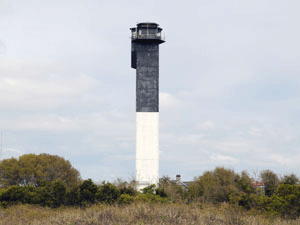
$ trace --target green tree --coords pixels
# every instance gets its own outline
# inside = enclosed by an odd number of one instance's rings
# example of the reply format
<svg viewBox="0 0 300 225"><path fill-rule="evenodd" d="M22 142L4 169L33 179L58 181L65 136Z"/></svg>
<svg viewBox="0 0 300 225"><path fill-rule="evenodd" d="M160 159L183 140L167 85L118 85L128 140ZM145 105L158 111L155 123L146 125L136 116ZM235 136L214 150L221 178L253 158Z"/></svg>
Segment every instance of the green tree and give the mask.
<svg viewBox="0 0 300 225"><path fill-rule="evenodd" d="M291 175L286 175L281 179L280 183L294 185L294 184L298 184L299 180L299 178L294 174L289 174Z"/></svg>
<svg viewBox="0 0 300 225"><path fill-rule="evenodd" d="M165 176L160 179L159 188L156 189L156 194L162 197L168 197L171 201L180 202L184 202L186 195L185 197L186 192L185 191L180 185L176 184L176 182L172 181L170 177L166 176Z"/></svg>
<svg viewBox="0 0 300 225"><path fill-rule="evenodd" d="M0 186L6 187L7 186L11 186L19 184L20 180L19 173L19 167L18 160L14 158L10 159L5 159L0 162Z"/></svg>
<svg viewBox="0 0 300 225"><path fill-rule="evenodd" d="M258 200L259 196L256 192L256 190L252 185L252 181L251 179L245 171L243 171L240 175L236 175L235 182L238 189L238 191L231 193L230 198L231 203L236 203L241 206L242 206L247 209L250 209L255 207L257 203L257 198Z"/></svg>
<svg viewBox="0 0 300 225"><path fill-rule="evenodd" d="M252 181L251 179L245 171L242 171L241 176L237 176L237 185L239 190L246 193L247 194L255 193L255 189L252 185Z"/></svg>
<svg viewBox="0 0 300 225"><path fill-rule="evenodd" d="M118 190L116 186L110 183L103 183L99 188L97 193L96 195L96 199L100 202L104 202L110 204L114 203L115 202L119 199L120 195L120 191Z"/></svg>
<svg viewBox="0 0 300 225"><path fill-rule="evenodd" d="M87 179L89 180L85 180L82 184L79 185L80 195L80 202L84 205L88 203L94 203L96 198L96 194L98 189L96 183L95 185L91 179Z"/></svg>
<svg viewBox="0 0 300 225"><path fill-rule="evenodd" d="M53 202L52 207L58 207L63 204L65 203L66 195L66 187L64 183L57 181L54 182L53 181L50 187L50 194Z"/></svg>
<svg viewBox="0 0 300 225"><path fill-rule="evenodd" d="M127 194L131 196L136 196L138 192L132 187L128 186L130 187L122 187L120 190L119 188L120 194Z"/></svg>
<svg viewBox="0 0 300 225"><path fill-rule="evenodd" d="M77 185L67 190L66 195L66 199L65 201L66 205L72 205L70 206L80 205L80 192L79 185Z"/></svg>
<svg viewBox="0 0 300 225"><path fill-rule="evenodd" d="M32 186L19 186L13 185L15 186L10 186L9 188L3 189L1 193L0 194L0 206L2 201L7 203L7 205L10 205L18 203L32 203L33 196L35 195L35 190L36 188Z"/></svg>
<svg viewBox="0 0 300 225"><path fill-rule="evenodd" d="M189 195L191 199L202 197L203 201L214 202L222 202L230 200L230 194L238 192L238 188L236 182L239 177L235 174L233 170L231 170L219 167L212 171L207 171L201 176L195 179L195 181L190 185L189 190Z"/></svg>
<svg viewBox="0 0 300 225"><path fill-rule="evenodd" d="M154 184L152 184L142 189L142 193L145 194L154 194L155 193L155 189L156 185Z"/></svg>
<svg viewBox="0 0 300 225"><path fill-rule="evenodd" d="M265 192L266 196L272 196L275 192L275 191L279 184L279 179L278 177L273 171L269 170L265 170L261 172L260 177L262 181L265 185Z"/></svg>
<svg viewBox="0 0 300 225"><path fill-rule="evenodd" d="M76 169L72 167L71 163L63 158L55 155L45 154L36 155L34 154L25 154L17 159L13 158L4 160L0 163L0 185L6 187L14 185L18 185L29 186L29 185L38 186L39 182L45 181L46 182L60 181L65 183L67 187L71 187L79 183L80 178L80 174Z"/></svg>
<svg viewBox="0 0 300 225"><path fill-rule="evenodd" d="M284 218L290 218L295 219L299 217L300 213L300 186L295 184L291 185L292 184L287 184L281 183L277 188L272 196L268 205L266 205L266 208L276 212Z"/></svg>

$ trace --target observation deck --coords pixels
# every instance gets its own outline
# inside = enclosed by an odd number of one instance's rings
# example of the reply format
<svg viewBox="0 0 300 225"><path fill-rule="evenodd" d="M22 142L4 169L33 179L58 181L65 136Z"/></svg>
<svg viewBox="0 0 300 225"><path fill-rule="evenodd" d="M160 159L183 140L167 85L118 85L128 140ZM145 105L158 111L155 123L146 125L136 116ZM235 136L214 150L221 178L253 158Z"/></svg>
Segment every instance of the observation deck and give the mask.
<svg viewBox="0 0 300 225"><path fill-rule="evenodd" d="M138 43L136 42L143 43L156 43L160 44L165 42L165 38L162 35L162 28L160 28L158 24L148 22L150 23L138 23L137 26L138 27L130 28L131 32L132 32L131 37L132 42Z"/></svg>

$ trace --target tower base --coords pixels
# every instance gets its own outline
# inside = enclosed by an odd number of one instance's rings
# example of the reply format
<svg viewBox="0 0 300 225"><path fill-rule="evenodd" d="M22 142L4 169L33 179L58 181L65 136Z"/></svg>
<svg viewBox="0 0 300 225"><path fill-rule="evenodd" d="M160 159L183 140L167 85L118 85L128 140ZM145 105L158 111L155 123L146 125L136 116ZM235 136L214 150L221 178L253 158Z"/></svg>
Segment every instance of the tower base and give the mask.
<svg viewBox="0 0 300 225"><path fill-rule="evenodd" d="M157 187L159 180L159 112L137 112L136 115L136 174L137 190L140 191L144 188L150 185L155 184Z"/></svg>

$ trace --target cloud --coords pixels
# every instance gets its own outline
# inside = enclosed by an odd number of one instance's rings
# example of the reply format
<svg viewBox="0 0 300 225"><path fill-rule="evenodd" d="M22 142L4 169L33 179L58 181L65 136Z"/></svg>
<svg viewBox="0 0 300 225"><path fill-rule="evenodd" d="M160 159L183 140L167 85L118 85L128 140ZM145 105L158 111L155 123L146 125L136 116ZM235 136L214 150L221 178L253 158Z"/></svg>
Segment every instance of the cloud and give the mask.
<svg viewBox="0 0 300 225"><path fill-rule="evenodd" d="M114 126L119 125L121 128L127 121L121 121L114 117L109 117L102 113L89 113L87 114L82 114L74 116L69 115L67 116L56 114L36 114L24 115L17 117L19 118L14 117L10 119L6 118L1 118L0 122L2 129L13 130L25 130L54 131L75 131L92 130L99 129L101 130L106 128L109 129L113 129L114 123L118 123ZM105 131L109 134L108 130Z"/></svg>
<svg viewBox="0 0 300 225"><path fill-rule="evenodd" d="M21 150L20 149L7 147L8 148L3 148L3 154L1 159L0 157L0 161L2 159L6 159L13 158L11 157L17 158L23 154L25 153Z"/></svg>
<svg viewBox="0 0 300 225"><path fill-rule="evenodd" d="M263 134L261 133L263 132L261 128L253 127L252 126L248 129L250 130L248 131L250 136L261 137L262 137Z"/></svg>
<svg viewBox="0 0 300 225"><path fill-rule="evenodd" d="M0 1L0 19L13 13L13 9L11 5L4 1Z"/></svg>
<svg viewBox="0 0 300 225"><path fill-rule="evenodd" d="M202 134L182 134L184 135L177 136L177 142L183 144L183 143L188 145L192 144L199 143L200 140L203 139L204 135Z"/></svg>
<svg viewBox="0 0 300 225"><path fill-rule="evenodd" d="M211 159L212 163L215 163L219 165L222 164L237 164L240 160L236 158L229 156L222 155L218 154L213 154L210 157L210 161Z"/></svg>
<svg viewBox="0 0 300 225"><path fill-rule="evenodd" d="M4 42L0 41L0 55L3 54L7 53L6 52L6 46Z"/></svg>
<svg viewBox="0 0 300 225"><path fill-rule="evenodd" d="M233 134L231 133L226 137L220 140L214 141L216 142L211 142L211 147L216 150L223 151L221 152L238 153L244 152L248 150L249 150L250 147L247 139L245 138L239 138L233 137Z"/></svg>
<svg viewBox="0 0 300 225"><path fill-rule="evenodd" d="M82 98L82 96L95 88L99 86L99 81L87 74L79 73L78 72L74 74L72 70L68 72L58 64L49 62L40 62L40 64L23 61L13 60L5 60L0 66L0 71L1 75L0 82L0 104L5 108L14 108L27 110L32 109L45 109L53 108L64 105L72 100L72 98Z"/></svg>
<svg viewBox="0 0 300 225"><path fill-rule="evenodd" d="M172 161L175 167L179 167L184 171L188 170L195 175L199 174L199 170L210 170L217 166L234 166L234 169L238 171L256 169L264 169L269 168L279 172L283 165L286 170L297 168L297 162L299 162L298 151L299 141L296 137L299 132L297 128L293 129L272 124L264 123L252 120L242 120L233 119L226 121L218 120L218 127L213 123L214 129L209 130L209 136L206 130L196 129L192 129L195 127L193 123L186 123L185 127L177 127L175 123L170 123L161 133L162 138L160 143L162 160L162 164ZM208 128L212 125L210 119L198 124L197 128ZM189 161L188 165L184 164Z"/></svg>
<svg viewBox="0 0 300 225"><path fill-rule="evenodd" d="M288 168L296 168L298 169L299 164L300 156L299 154L293 155L277 154L271 154L271 156L270 157L273 162L282 166L284 166Z"/></svg>
<svg viewBox="0 0 300 225"><path fill-rule="evenodd" d="M203 131L213 131L215 128L215 126L213 122L208 120L203 123L197 126L196 125L196 129L199 129Z"/></svg>
<svg viewBox="0 0 300 225"><path fill-rule="evenodd" d="M278 154L274 154L269 157L276 163L280 163L278 164L284 165L291 164L292 160L291 159Z"/></svg>
<svg viewBox="0 0 300 225"><path fill-rule="evenodd" d="M178 99L173 95L169 93L164 92L160 92L159 95L159 97L160 107L166 109L179 107L180 106L180 102L179 99Z"/></svg>

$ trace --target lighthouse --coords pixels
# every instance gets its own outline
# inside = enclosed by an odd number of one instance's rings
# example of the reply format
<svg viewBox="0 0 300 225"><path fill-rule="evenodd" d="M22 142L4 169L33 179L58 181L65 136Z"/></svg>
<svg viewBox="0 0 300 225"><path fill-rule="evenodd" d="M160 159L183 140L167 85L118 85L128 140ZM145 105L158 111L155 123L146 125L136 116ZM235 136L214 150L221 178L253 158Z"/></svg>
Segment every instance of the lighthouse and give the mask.
<svg viewBox="0 0 300 225"><path fill-rule="evenodd" d="M140 190L152 184L158 185L159 179L159 45L165 42L162 36L162 30L157 23L144 22L146 23L138 23L136 27L130 28L131 32L131 67L136 69L136 174L137 190Z"/></svg>

